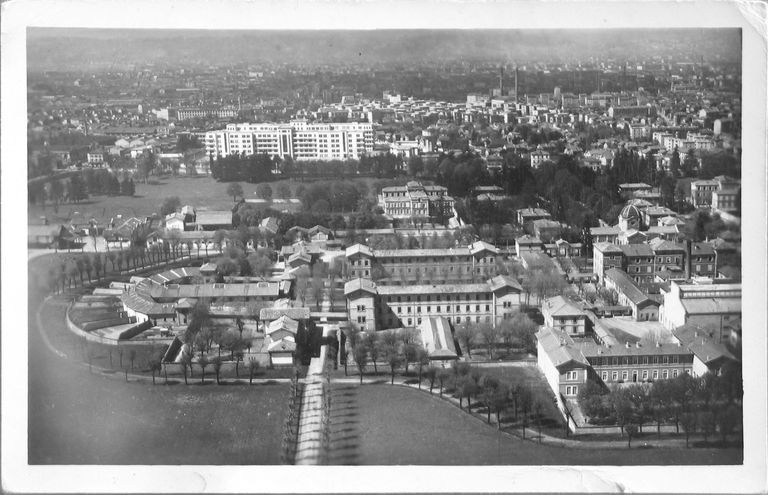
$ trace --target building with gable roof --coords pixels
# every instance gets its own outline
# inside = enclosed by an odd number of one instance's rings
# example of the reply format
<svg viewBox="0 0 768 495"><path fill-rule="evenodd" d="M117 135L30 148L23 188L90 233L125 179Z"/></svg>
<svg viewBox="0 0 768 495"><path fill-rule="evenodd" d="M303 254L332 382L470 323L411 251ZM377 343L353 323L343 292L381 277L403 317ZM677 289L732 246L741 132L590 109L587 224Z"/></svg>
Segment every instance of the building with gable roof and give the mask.
<svg viewBox="0 0 768 495"><path fill-rule="evenodd" d="M445 317L449 323L476 322L487 322L495 325L500 321L511 317L520 307L522 288L513 278L505 276L497 276L480 283L439 284L441 285L423 284L398 286L390 285L378 285L368 279L362 278L353 279L345 284L344 290L350 322L363 331L420 326L426 317Z"/></svg>
<svg viewBox="0 0 768 495"><path fill-rule="evenodd" d="M439 361L445 366L445 361L451 361L458 360L458 355L456 349L453 335L450 324L446 318L442 317L429 317L424 319L420 327L421 342L429 357L430 361Z"/></svg>
<svg viewBox="0 0 768 495"><path fill-rule="evenodd" d="M428 281L439 280L458 280L476 277L490 277L496 275L499 252L496 247L483 241L477 241L468 246L443 249L392 249L374 250L362 244L353 245L346 250L346 258L353 277L372 277L374 265L380 267L388 276L402 280Z"/></svg>
<svg viewBox="0 0 768 495"><path fill-rule="evenodd" d="M582 336L587 332L587 313L571 301L562 296L556 296L543 301L541 309L545 325L565 332L569 335Z"/></svg>
<svg viewBox="0 0 768 495"><path fill-rule="evenodd" d="M385 214L393 218L436 217L442 216L446 218L453 217L455 200L449 194L446 187L435 185L425 185L417 181L410 181L404 186L392 186L383 188L379 197L379 203Z"/></svg>

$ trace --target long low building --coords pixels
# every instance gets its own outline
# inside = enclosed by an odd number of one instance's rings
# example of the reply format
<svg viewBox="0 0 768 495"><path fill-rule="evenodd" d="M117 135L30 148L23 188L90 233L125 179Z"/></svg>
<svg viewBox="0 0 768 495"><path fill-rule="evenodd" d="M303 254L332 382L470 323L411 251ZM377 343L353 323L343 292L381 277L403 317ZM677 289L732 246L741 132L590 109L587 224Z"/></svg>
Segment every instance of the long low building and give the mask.
<svg viewBox="0 0 768 495"><path fill-rule="evenodd" d="M522 288L515 280L507 276L497 276L483 283L391 286L378 286L369 279L359 278L346 282L344 290L350 322L363 331L420 326L427 317L444 317L449 323L476 322L488 322L494 324L509 317L520 308Z"/></svg>
<svg viewBox="0 0 768 495"><path fill-rule="evenodd" d="M139 280L120 295L123 306L128 315L134 316L140 321L151 319L156 325L158 321L186 323L188 313L197 301L204 300L213 305L220 305L228 303L243 306L251 305L254 311L259 311L263 305L290 296L293 281L289 279L222 284L198 283L203 278L199 268L183 267L155 274L147 278Z"/></svg>

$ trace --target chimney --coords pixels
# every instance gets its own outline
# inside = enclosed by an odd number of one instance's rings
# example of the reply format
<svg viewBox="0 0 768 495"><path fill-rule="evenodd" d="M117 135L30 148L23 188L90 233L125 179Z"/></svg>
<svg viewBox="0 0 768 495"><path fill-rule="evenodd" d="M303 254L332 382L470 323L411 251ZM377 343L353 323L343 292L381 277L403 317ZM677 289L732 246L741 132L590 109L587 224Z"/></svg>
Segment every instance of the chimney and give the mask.
<svg viewBox="0 0 768 495"><path fill-rule="evenodd" d="M685 257L684 261L685 275L686 280L689 280L691 276L691 247L692 243L690 239L685 239Z"/></svg>

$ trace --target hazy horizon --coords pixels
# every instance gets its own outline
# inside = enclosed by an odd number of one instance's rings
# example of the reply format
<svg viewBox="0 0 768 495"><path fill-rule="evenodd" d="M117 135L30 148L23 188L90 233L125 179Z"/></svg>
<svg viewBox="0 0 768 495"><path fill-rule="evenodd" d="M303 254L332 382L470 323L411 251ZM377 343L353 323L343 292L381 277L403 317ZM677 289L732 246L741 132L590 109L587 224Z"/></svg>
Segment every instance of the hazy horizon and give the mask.
<svg viewBox="0 0 768 495"><path fill-rule="evenodd" d="M84 28L27 28L28 70L80 70L127 66L144 63L174 64L199 63L218 65L272 63L311 65L358 64L362 66L389 63L444 62L454 60L472 61L561 63L601 59L630 60L654 57L673 57L699 61L701 56L710 61L739 63L741 55L741 30L737 28L617 29L440 29L309 30L133 29Z"/></svg>

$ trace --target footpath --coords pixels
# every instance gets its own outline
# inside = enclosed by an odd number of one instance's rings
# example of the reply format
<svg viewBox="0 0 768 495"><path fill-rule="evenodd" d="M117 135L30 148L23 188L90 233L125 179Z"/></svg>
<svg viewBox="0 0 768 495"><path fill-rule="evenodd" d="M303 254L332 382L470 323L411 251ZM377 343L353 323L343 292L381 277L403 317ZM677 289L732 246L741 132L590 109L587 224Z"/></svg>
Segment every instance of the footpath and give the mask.
<svg viewBox="0 0 768 495"><path fill-rule="evenodd" d="M321 348L320 357L312 358L304 383L299 419L299 429L295 461L295 465L317 465L322 463L323 449L323 437L325 425L331 419L325 417L323 394L330 390L329 384L324 376L325 364L328 346L324 344ZM326 337L329 329L326 327L323 333Z"/></svg>

